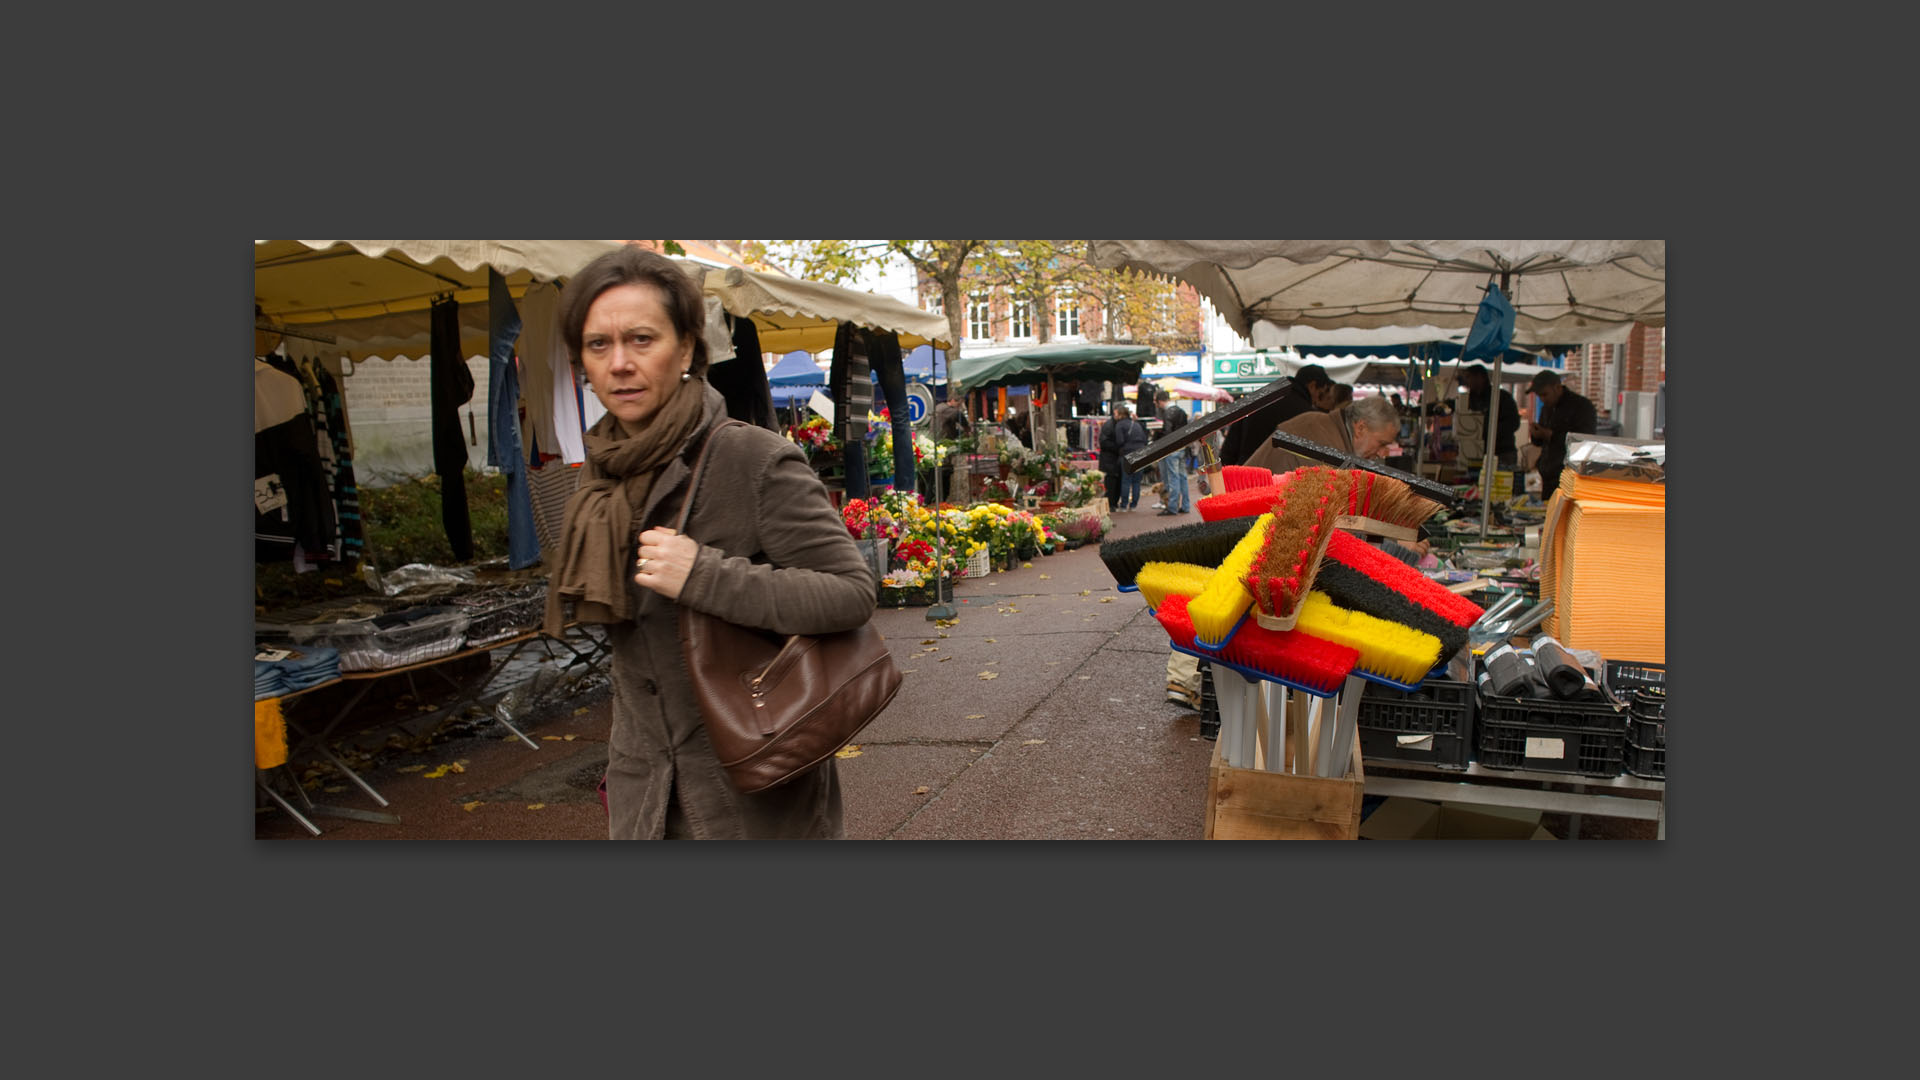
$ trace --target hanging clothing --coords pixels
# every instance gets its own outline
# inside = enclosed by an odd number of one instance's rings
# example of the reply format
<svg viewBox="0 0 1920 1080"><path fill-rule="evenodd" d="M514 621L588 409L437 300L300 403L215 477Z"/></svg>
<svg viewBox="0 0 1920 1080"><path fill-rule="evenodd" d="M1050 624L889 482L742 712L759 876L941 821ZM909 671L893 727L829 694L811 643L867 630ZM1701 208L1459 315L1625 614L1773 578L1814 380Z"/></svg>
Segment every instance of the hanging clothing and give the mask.
<svg viewBox="0 0 1920 1080"><path fill-rule="evenodd" d="M890 418L893 454L894 491L912 491L916 489L917 473L912 444L912 426L908 413L903 357L897 333L866 330L870 368L874 382L884 397Z"/></svg>
<svg viewBox="0 0 1920 1080"><path fill-rule="evenodd" d="M296 545L310 553L324 549L334 534L333 505L328 494L327 480L318 455L314 426L305 411L287 421L255 433L255 517L256 562L283 562L293 560Z"/></svg>
<svg viewBox="0 0 1920 1080"><path fill-rule="evenodd" d="M731 357L714 357L707 370L707 382L722 393L729 417L775 431L780 430L775 419L770 389L756 327L750 317L729 318L732 328Z"/></svg>
<svg viewBox="0 0 1920 1080"><path fill-rule="evenodd" d="M285 422L306 411L306 400L298 379L279 370L256 357L254 366L255 382L255 429L257 433Z"/></svg>
<svg viewBox="0 0 1920 1080"><path fill-rule="evenodd" d="M509 567L516 570L534 566L541 559L518 423L520 395L513 348L523 326L504 277L496 270L489 268L490 349L489 368L489 429L488 463L505 475L508 518Z"/></svg>
<svg viewBox="0 0 1920 1080"><path fill-rule="evenodd" d="M584 445L581 437L586 427L581 421L571 365L560 328L558 308L559 290L552 282L531 285L521 299L522 329L519 351L521 381L525 389L528 441L574 465L584 461Z"/></svg>
<svg viewBox="0 0 1920 1080"><path fill-rule="evenodd" d="M338 384L324 366L316 365L315 377L321 392L320 405L326 415L328 430L334 448L333 498L341 550L340 560L356 564L364 555L364 527L361 517L352 463L350 434L347 428L343 396Z"/></svg>
<svg viewBox="0 0 1920 1080"><path fill-rule="evenodd" d="M866 453L867 416L872 404L872 387L865 332L851 323L841 322L837 327L828 381L829 391L834 407L834 429L843 446L845 498L867 498L870 489Z"/></svg>
<svg viewBox="0 0 1920 1080"><path fill-rule="evenodd" d="M457 301L449 299L432 304L430 315L430 397L434 469L440 479L442 520L456 563L469 562L473 555L471 524L467 503L464 471L468 463L466 440L460 422L459 407L470 402L475 383L462 355Z"/></svg>

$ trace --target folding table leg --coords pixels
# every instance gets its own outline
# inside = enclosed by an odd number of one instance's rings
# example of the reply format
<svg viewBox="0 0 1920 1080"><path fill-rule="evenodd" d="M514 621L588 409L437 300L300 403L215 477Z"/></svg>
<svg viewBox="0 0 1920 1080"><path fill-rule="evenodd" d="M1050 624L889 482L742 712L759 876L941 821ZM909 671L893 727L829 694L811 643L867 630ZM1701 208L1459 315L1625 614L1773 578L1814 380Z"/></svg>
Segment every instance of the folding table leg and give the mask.
<svg viewBox="0 0 1920 1080"><path fill-rule="evenodd" d="M321 830L269 785L257 770L256 775L256 786L263 792L286 813L293 818L313 836L321 836Z"/></svg>

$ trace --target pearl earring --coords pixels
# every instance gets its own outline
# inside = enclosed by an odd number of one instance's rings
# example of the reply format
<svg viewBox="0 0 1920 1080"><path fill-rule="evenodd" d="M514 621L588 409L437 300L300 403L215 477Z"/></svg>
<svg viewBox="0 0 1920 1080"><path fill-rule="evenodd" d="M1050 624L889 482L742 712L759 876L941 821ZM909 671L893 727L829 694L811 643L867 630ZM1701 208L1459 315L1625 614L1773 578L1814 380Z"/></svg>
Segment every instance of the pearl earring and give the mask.
<svg viewBox="0 0 1920 1080"><path fill-rule="evenodd" d="M681 376L681 381L684 382L690 381L691 375L690 370L684 370Z"/></svg>

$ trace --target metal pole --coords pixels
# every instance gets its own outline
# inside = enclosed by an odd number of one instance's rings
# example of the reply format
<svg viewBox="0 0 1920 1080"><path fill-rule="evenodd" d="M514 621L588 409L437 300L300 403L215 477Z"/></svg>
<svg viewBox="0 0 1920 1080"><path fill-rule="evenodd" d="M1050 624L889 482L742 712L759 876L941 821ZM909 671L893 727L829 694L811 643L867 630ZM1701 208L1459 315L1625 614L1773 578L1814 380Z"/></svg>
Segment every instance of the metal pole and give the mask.
<svg viewBox="0 0 1920 1080"><path fill-rule="evenodd" d="M1487 540L1490 511L1492 480L1498 469L1494 451L1498 421L1501 386L1500 378L1504 353L1495 356L1491 379L1486 424L1486 438L1482 476L1483 502L1481 519L1480 538L1483 543ZM1510 298L1510 271L1503 271L1501 275L1501 291Z"/></svg>
<svg viewBox="0 0 1920 1080"><path fill-rule="evenodd" d="M942 527L944 523L940 509L943 502L942 489L942 475L944 471L939 455L940 432L936 424L935 433L936 457L934 492L934 500L936 556L936 592L935 603L929 606L925 618L930 621L955 619L958 613L954 606L946 602L944 563L944 535ZM952 386L949 378L947 382L948 404L951 405ZM950 376L950 358L947 365ZM928 344L932 352L933 342Z"/></svg>

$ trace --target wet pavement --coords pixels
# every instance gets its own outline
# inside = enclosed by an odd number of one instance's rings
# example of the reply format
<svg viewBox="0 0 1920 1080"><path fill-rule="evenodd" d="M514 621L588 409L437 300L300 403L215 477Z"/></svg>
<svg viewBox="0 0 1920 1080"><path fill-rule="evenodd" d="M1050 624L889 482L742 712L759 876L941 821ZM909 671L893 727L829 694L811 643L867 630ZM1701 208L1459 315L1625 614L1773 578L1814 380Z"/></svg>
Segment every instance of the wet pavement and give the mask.
<svg viewBox="0 0 1920 1080"><path fill-rule="evenodd" d="M839 760L848 839L1202 839L1211 741L1202 737L1199 714L1166 699L1167 639L1136 592L1118 592L1093 543L955 585L951 626L929 621L925 607L882 607L874 618L906 676L894 701ZM383 807L345 778L306 759L291 763L295 774L309 780L308 798L357 816L309 814L324 839L604 839L606 821L595 788L605 763L611 704L604 675L579 665L560 676L566 653L552 660L524 651L516 666L497 674L481 707L515 686L545 691L513 718L539 749L516 738L479 706L453 716L430 713L432 688L420 680L369 701L336 728L335 748L388 803ZM313 838L292 817L256 795L256 838ZM1145 507L1112 514L1114 538L1197 520L1197 515L1162 517ZM1628 835L1641 823L1587 818L1581 836ZM370 811L398 821L365 820ZM315 728L327 719L315 703Z"/></svg>

